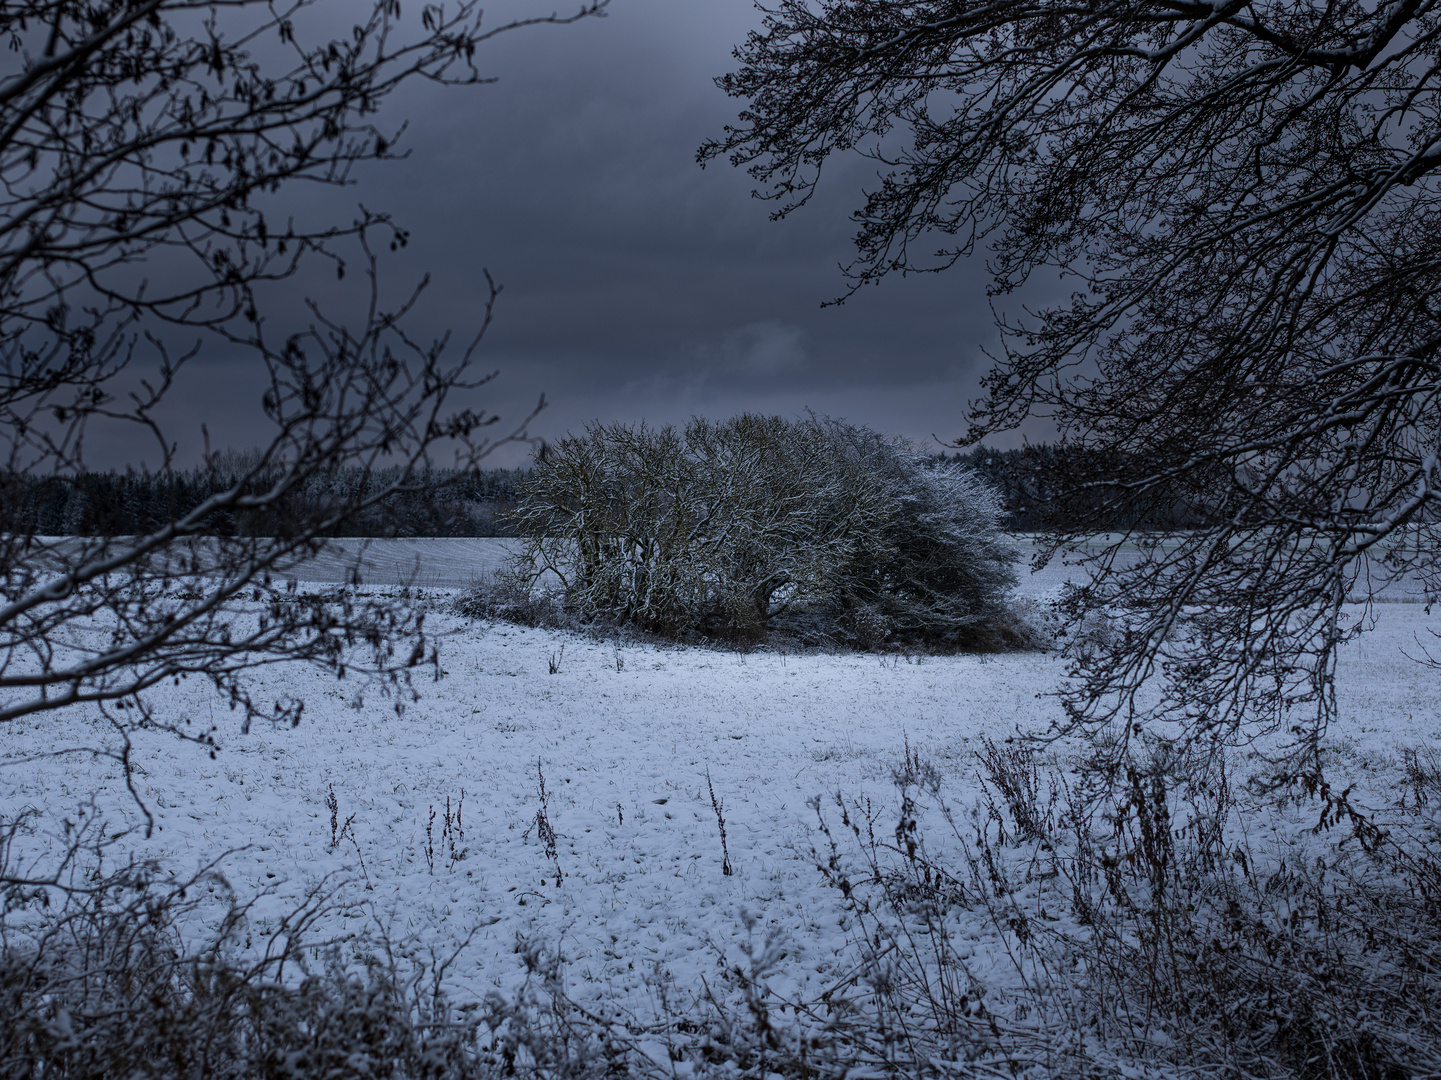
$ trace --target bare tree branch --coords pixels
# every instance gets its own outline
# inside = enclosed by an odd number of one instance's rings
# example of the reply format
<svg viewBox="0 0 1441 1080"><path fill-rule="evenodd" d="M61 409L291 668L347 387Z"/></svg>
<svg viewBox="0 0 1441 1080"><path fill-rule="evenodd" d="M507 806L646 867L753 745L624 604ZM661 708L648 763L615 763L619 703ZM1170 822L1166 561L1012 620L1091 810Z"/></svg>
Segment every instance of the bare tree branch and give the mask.
<svg viewBox="0 0 1441 1080"><path fill-rule="evenodd" d="M174 467L178 444L160 414L193 359L218 351L252 362L269 440L237 470L233 455L205 446L212 495L145 535L53 538L0 532L0 724L80 708L108 719L119 744L102 750L127 762L132 730L160 727L214 746L213 733L153 708L144 693L162 683L200 677L250 721L299 722L303 700L264 701L245 674L266 665L304 660L404 697L423 665L440 675L436 647L416 606L347 589L302 593L287 575L353 519L425 485L438 456L465 473L499 443L524 438L527 418L499 434L473 398L494 376L477 369L477 352L499 291L488 277L479 327L467 342L415 334L408 322L425 282L392 307L382 290L377 245L404 245L407 233L386 215L369 211L308 227L272 220L273 192L299 180L342 186L356 161L397 156L398 125L384 123L379 109L398 87L415 79L459 86L485 84L477 50L500 34L602 14L607 0L587 0L573 13L488 25L478 4L423 5L406 17L394 0L347 6L299 0L26 0L0 9L0 352L0 508L18 476L73 477L85 469L85 436L98 423L130 425L154 441L161 471ZM312 258L328 260L340 276L357 260L356 312L343 319L309 301L301 322L268 306L277 283ZM303 506L297 496L313 478L336 469L358 469L367 481L343 498ZM239 536L216 523L249 511L285 521L284 536Z"/></svg>
<svg viewBox="0 0 1441 1080"><path fill-rule="evenodd" d="M1112 646L1078 651L1066 727L1110 727L1120 755L1138 735L1206 742L1278 730L1290 736L1275 762L1278 781L1319 769L1316 747L1335 708L1332 687L1337 650L1360 625L1342 607L1398 578L1434 578L1441 418L1441 29L1434 0L1344 3L994 0L789 0L767 9L766 25L737 51L740 67L718 83L748 103L739 123L700 151L747 167L782 215L807 202L831 153L858 150L880 163L879 182L859 211L852 290L894 271L940 271L984 246L997 301L1045 270L1059 271L1074 289L1069 303L997 317L1004 341L966 437L973 442L1043 415L1072 447L1115 469L1060 493L1080 517L1052 547L1088 550L1094 583L1074 596L1076 617L1104 610L1119 626ZM1173 537L1092 539L1118 510L1171 499L1180 484L1190 492L1197 528Z"/></svg>

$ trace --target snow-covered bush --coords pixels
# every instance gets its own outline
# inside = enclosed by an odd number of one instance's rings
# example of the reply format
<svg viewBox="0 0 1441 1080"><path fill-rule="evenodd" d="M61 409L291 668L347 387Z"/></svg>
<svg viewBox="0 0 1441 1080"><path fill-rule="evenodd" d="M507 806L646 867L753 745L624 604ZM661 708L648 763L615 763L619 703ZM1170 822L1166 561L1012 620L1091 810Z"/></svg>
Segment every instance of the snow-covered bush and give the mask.
<svg viewBox="0 0 1441 1080"><path fill-rule="evenodd" d="M806 603L824 592L827 569L845 558L875 499L835 470L822 432L774 418L743 416L718 424L696 419L683 430L622 425L596 426L551 446L519 488L518 529L527 542L515 561L517 571L538 576L551 570L565 583L568 604L584 617L630 622L650 631L676 636L694 632L740 638L760 636L769 620L788 606Z"/></svg>
<svg viewBox="0 0 1441 1080"><path fill-rule="evenodd" d="M858 537L848 562L834 569L832 599L846 608L842 623L874 638L878 619L891 637L931 642L983 644L1008 620L1007 596L1017 580L1011 568L1017 557L1000 528L1004 510L996 491L959 462L937 462L868 429L830 421L817 421L837 456L871 479L883 502L876 515L881 526Z"/></svg>
<svg viewBox="0 0 1441 1080"><path fill-rule="evenodd" d="M583 617L633 623L656 633L755 640L781 618L822 628L822 635L873 648L894 637L952 644L985 639L987 628L1003 618L1015 556L999 530L1001 508L992 492L961 466L934 462L868 429L814 417L799 421L745 414L718 423L696 418L684 428L600 424L549 447L518 487L517 530L526 541L513 568L534 578L551 571L564 582L568 605Z"/></svg>

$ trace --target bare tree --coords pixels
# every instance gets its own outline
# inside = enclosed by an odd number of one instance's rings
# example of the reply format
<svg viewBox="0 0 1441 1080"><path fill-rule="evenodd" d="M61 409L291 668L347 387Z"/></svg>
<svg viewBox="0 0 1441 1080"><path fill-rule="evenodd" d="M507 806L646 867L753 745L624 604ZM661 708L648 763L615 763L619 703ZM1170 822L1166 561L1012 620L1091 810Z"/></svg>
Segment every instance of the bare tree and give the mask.
<svg viewBox="0 0 1441 1080"><path fill-rule="evenodd" d="M344 186L355 162L395 156L399 126L382 126L378 108L403 83L483 84L477 50L493 37L532 23L564 23L602 12L606 0L589 0L574 14L489 26L476 2L419 5L404 17L396 0L346 6L311 0L29 0L0 9L0 35L7 47L0 65L0 433L5 474L72 476L85 468L84 437L100 423L140 429L152 440L161 470L173 466L178 445L158 417L190 360L216 350L251 358L270 438L234 480L192 510L145 536L59 539L0 533L0 723L77 707L109 717L119 738L113 751L128 764L130 731L157 724L208 743L212 737L147 708L144 690L193 675L210 681L245 718L296 723L303 701L260 702L246 686L244 671L283 660L313 661L340 675L359 668L394 688L436 654L417 611L354 594L300 595L283 575L352 518L417 485L440 451L468 470L496 443L486 433L495 419L467 403L491 377L475 370L475 353L497 291L480 297L481 325L468 343L411 333L405 320L425 284L393 304L381 294L375 245L402 246L407 233L384 214L367 212L305 228L279 216L274 192L299 180ZM284 538L210 537L218 515L281 506L321 469L384 469L384 480L295 519ZM340 277L358 257L353 319L332 317L315 304L266 314L280 283L314 260L328 260ZM206 445L207 467L232 465Z"/></svg>
<svg viewBox="0 0 1441 1080"><path fill-rule="evenodd" d="M737 52L740 67L719 84L748 103L739 124L700 152L748 166L782 216L806 202L832 152L858 150L879 162L878 182L859 211L852 289L896 271L939 271L984 249L999 297L1057 269L1070 284L1070 300L1011 316L998 313L1003 343L966 437L972 442L1041 415L1093 460L1117 462L1116 474L1061 494L1071 508L1095 511L1055 544L1086 544L1094 523L1180 488L1189 492L1197 527L1126 555L1127 536L1092 551L1093 584L1076 596L1077 616L1100 609L1119 619L1113 645L1078 659L1068 715L1072 726L1116 725L1118 755L1144 730L1190 744L1278 730L1291 736L1276 757L1277 781L1319 772L1318 743L1333 712L1336 651L1360 626L1342 607L1393 579L1435 573L1441 375L1441 23L1434 0L1367 3L1005 0L979 5L950 0L783 0Z"/></svg>

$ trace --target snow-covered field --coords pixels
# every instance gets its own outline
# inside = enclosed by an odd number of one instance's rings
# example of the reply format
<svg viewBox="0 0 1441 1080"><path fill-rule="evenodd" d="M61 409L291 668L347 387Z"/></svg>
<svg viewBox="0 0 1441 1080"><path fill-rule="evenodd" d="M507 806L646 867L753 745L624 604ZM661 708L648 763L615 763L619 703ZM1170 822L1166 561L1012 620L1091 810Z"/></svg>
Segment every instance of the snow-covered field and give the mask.
<svg viewBox="0 0 1441 1080"><path fill-rule="evenodd" d="M430 589L464 588L486 574L501 568L517 545L517 541L497 538L418 538L371 541L356 539L333 540L323 553L291 569L291 573L298 581L319 583L347 581L358 556L363 581L374 586L409 584ZM1079 574L1070 557L1060 554L1036 574L1029 571L1038 546L1034 538L1022 536L1014 541L1021 560L1017 567L1023 579L1021 591L1036 597L1053 591ZM1380 574L1373 582L1375 598L1383 602L1424 602L1424 589L1415 578L1380 584Z"/></svg>
<svg viewBox="0 0 1441 1080"><path fill-rule="evenodd" d="M498 538L417 538L384 540L340 539L331 541L324 552L289 571L298 581L322 583L349 581L351 568L359 557L362 582L376 586L406 584L435 589L464 588L480 577L502 567L517 542Z"/></svg>
<svg viewBox="0 0 1441 1080"><path fill-rule="evenodd" d="M460 997L515 987L524 976L519 944L546 939L564 953L571 995L646 1010L657 978L691 989L746 945L748 921L784 935L786 956L772 986L780 992L819 990L833 973L847 934L838 898L822 885L811 854L817 816L807 802L839 792L893 805L892 769L907 742L942 768L952 804L964 807L978 791L973 750L980 740L1049 724L1062 664L1044 653L907 659L869 655L742 653L615 643L442 616L444 676L400 717L379 696L353 708L347 685L300 667L266 673L266 691L305 698L305 722L298 729L237 731L223 706L193 682L152 695L160 718L219 725L218 756L163 735L140 736L136 745L138 787L160 826L149 839L132 832L120 850L162 860L179 875L228 851L222 869L241 896L272 891L253 913L262 932L313 883L330 876L345 903L324 932L366 935L383 923L393 935L442 952L477 930L452 974ZM1331 735L1336 767L1384 800L1401 748L1441 742L1440 675L1407 659L1433 623L1418 604L1378 605L1374 630L1349 647L1341 675L1342 722ZM84 756L40 757L57 746L104 742L108 731L92 716L78 712L10 724L0 732L0 817L39 807L54 827L93 794L113 829L140 821L114 761ZM1005 955L978 921L968 964L981 981L1009 979ZM536 825L541 771L558 849L550 861ZM732 875L727 877L706 775L723 804ZM351 834L332 846L331 790ZM459 569L426 556L421 569L453 579ZM1054 587L1048 579L1026 582L1027 592ZM444 836L448 799L454 831Z"/></svg>

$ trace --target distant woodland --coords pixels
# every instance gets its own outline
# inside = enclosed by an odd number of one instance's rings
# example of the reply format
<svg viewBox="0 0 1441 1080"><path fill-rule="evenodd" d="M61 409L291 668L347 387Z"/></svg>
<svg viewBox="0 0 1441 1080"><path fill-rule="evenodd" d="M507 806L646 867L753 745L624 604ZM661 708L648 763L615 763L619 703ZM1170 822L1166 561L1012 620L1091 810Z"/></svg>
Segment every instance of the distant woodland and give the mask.
<svg viewBox="0 0 1441 1080"><path fill-rule="evenodd" d="M1007 515L1006 529L1011 532L1148 530L1165 531L1198 527L1206 520L1207 506L1214 505L1215 479L1194 471L1167 485L1151 482L1150 477L1159 470L1156 461L1104 457L1094 452L1064 445L1037 443L1020 449L994 450L982 446L947 458L965 463L1000 492Z"/></svg>
<svg viewBox="0 0 1441 1080"><path fill-rule="evenodd" d="M220 468L156 473L122 472L88 472L72 476L39 476L11 473L0 476L0 527L9 532L45 535L117 536L147 534L189 513L215 493L231 489L248 470ZM521 471L500 469L480 471L436 470L420 475L416 490L396 495L350 521L334 535L382 537L477 537L510 535L502 516L511 505L513 486ZM367 471L358 468L318 471L278 503L256 511L220 511L211 516L205 534L228 536L287 536L295 523L312 519L328 505L340 506L396 481L399 473L383 469ZM245 486L260 493L279 477L261 473Z"/></svg>
<svg viewBox="0 0 1441 1080"><path fill-rule="evenodd" d="M947 458L964 462L1001 493L1010 531L1029 532L1068 527L1174 529L1200 524L1201 495L1179 489L1136 499L1102 480L1126 475L1129 470L1064 447L1042 443L1002 452L981 447ZM154 473L126 472L88 472L72 476L0 475L0 527L9 532L49 535L121 536L148 533L188 513L213 494L231 488L246 471L244 458L237 457L235 466ZM390 499L350 523L335 535L382 537L497 537L514 535L505 515L514 507L516 482L527 469L476 471L436 470L422 475L415 490ZM256 511L223 511L213 515L206 533L214 535L285 536L293 523L397 479L385 470L337 469L318 472L276 506ZM1056 481L1089 473L1098 479L1083 501L1060 502L1057 491L1076 489ZM274 478L261 474L249 486L263 491Z"/></svg>

